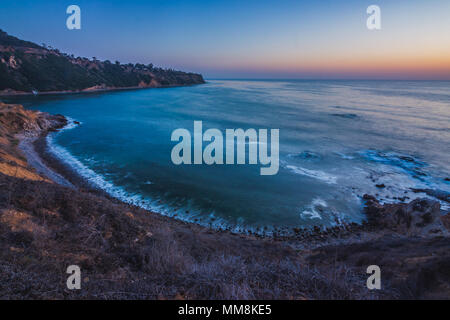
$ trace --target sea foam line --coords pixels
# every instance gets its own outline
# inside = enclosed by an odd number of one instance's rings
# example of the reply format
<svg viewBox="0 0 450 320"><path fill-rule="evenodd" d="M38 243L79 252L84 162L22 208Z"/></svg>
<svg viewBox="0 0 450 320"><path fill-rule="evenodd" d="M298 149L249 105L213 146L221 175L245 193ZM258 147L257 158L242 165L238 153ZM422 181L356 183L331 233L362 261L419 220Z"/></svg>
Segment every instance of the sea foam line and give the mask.
<svg viewBox="0 0 450 320"><path fill-rule="evenodd" d="M75 128L78 126L73 119L67 117L68 121L68 124L58 132L52 133L47 136L47 144L50 152L56 156L59 159L66 163L85 179L95 187L104 190L113 197L130 204L142 206L145 201L146 209L152 210L157 208L148 201L137 195L130 196L126 191L119 187L108 181L102 176L86 166L69 152L67 149L58 145L55 141L55 136L66 130L70 130Z"/></svg>
<svg viewBox="0 0 450 320"><path fill-rule="evenodd" d="M315 170L311 170L304 168L291 165L287 165L286 168L290 169L293 172L300 175L308 176L308 177L323 181L329 184L336 184L337 180L337 177L326 173L322 171Z"/></svg>
<svg viewBox="0 0 450 320"><path fill-rule="evenodd" d="M58 131L47 135L47 145L50 152L59 159L67 164L77 172L82 177L88 181L92 186L105 191L111 196L123 202L140 207L144 209L186 222L199 224L206 227L216 230L228 230L235 233L246 233L250 231L254 233L269 235L273 232L272 228L268 228L264 231L256 227L247 227L243 222L239 223L231 224L222 218L216 217L214 212L206 216L188 207L190 214L185 213L187 208L176 209L168 205L163 204L158 200L153 200L146 198L139 194L132 194L108 181L101 175L86 166L66 149L55 142L55 136L64 131L73 129L80 126L76 124L74 119L67 117L68 125Z"/></svg>

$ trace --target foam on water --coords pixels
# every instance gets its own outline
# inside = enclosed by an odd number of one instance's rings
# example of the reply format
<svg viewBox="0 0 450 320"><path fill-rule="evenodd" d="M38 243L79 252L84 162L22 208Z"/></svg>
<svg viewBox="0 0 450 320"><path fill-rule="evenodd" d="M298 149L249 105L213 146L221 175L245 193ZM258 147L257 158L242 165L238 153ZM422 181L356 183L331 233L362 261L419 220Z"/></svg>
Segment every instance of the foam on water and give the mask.
<svg viewBox="0 0 450 320"><path fill-rule="evenodd" d="M320 198L314 198L312 202L308 209L301 212L301 217L303 218L316 219L322 219L322 217L319 211L324 208L328 207L327 203L322 199Z"/></svg>
<svg viewBox="0 0 450 320"><path fill-rule="evenodd" d="M333 175L325 173L325 172L317 170L312 170L297 166L291 165L286 165L286 168L290 170L296 174L305 176L318 180L322 181L328 184L336 184L337 182L337 177Z"/></svg>
<svg viewBox="0 0 450 320"><path fill-rule="evenodd" d="M49 134L49 149L95 186L124 201L182 220L233 231L258 230L268 233L273 229L295 227L329 226L340 221L360 222L364 218L361 199L365 193L374 195L383 202L410 201L415 198L438 196L450 191L449 145L448 122L450 118L450 82L318 81L210 81L202 86L156 90L129 91L55 99L50 97L32 97L31 108L55 114L60 113L84 122L79 128L72 120L62 132ZM170 162L171 134L176 128L191 128L194 120L202 120L205 127L222 130L241 128L280 128L279 150L280 170L276 176L260 176L258 167L249 165L239 166L175 166ZM442 208L448 208L448 203L441 201Z"/></svg>
<svg viewBox="0 0 450 320"><path fill-rule="evenodd" d="M348 160L353 160L355 157L354 156L339 152L334 152L335 154L339 156L343 159Z"/></svg>
<svg viewBox="0 0 450 320"><path fill-rule="evenodd" d="M359 181L359 184L353 187L353 192L357 192L360 197L364 193L375 195L379 198L381 203L393 203L397 202L401 199L410 201L419 198L429 198L440 202L442 210L450 210L449 203L425 193L413 191L419 189L429 189L441 192L448 193L448 187L438 179L428 174L425 170L429 165L425 162L410 155L400 153L392 151L385 152L374 150L363 150L357 153L363 158L367 160L374 165L368 168L352 167L352 173L347 176L342 176L340 182L344 185L351 185L355 181Z"/></svg>
<svg viewBox="0 0 450 320"><path fill-rule="evenodd" d="M374 150L362 150L351 155L341 152L334 152L337 156L355 164L339 170L339 175L331 175L321 171L308 169L284 162L284 166L294 173L306 176L331 184L335 184L339 180L340 189L333 192L334 196L343 196L351 194L362 204L362 195L367 194L376 195L381 203L393 203L401 201L409 201L419 198L429 198L440 202L442 210L446 211L450 209L449 203L437 197L433 197L433 192L420 192L416 190L434 190L438 193L448 194L448 183L440 181L426 172L429 165L425 162L409 155L392 151L385 152ZM323 219L323 214L334 215L340 221L345 216L329 206L324 199L317 196L308 207L301 209L301 219ZM293 158L308 161L310 157L304 156L311 153L302 152L298 154L289 154L287 158ZM363 160L363 167L358 166ZM316 161L321 158L315 157Z"/></svg>
<svg viewBox="0 0 450 320"><path fill-rule="evenodd" d="M219 217L213 212L206 216L200 211L189 205L181 207L172 206L164 202L160 199L150 199L136 193L132 194L128 192L123 188L115 185L109 181L103 176L93 171L76 158L66 149L55 142L56 135L64 131L75 129L83 123L76 124L74 119L67 117L68 124L63 128L56 132L50 133L47 137L47 143L49 151L59 159L67 164L94 187L103 190L113 197L126 203L140 207L144 209L164 215L190 223L195 223L217 230L227 230L237 233L253 233L269 235L273 233L273 228L253 228L246 225L242 217L234 224L230 224L230 222L224 219ZM148 185L154 184L150 181L144 183Z"/></svg>

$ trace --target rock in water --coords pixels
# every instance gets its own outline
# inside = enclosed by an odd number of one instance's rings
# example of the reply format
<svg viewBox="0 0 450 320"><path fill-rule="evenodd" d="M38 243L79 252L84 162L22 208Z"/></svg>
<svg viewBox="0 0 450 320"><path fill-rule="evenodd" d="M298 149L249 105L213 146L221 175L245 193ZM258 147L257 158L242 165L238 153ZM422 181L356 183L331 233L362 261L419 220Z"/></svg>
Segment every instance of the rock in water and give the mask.
<svg viewBox="0 0 450 320"><path fill-rule="evenodd" d="M363 195L366 202L365 212L367 216L369 224L375 227L383 229L389 229L401 234L413 236L446 236L450 234L443 224L441 217L440 203L436 201L428 199L415 199L409 203L381 204L373 196L367 195Z"/></svg>

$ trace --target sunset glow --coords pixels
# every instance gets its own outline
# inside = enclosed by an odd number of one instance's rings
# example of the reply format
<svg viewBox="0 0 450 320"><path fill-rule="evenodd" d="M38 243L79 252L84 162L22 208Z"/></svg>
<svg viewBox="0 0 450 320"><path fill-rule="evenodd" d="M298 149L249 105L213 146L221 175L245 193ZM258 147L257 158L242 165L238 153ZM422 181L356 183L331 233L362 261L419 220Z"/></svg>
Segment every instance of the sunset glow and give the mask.
<svg viewBox="0 0 450 320"><path fill-rule="evenodd" d="M119 1L89 1L81 0L76 3L83 9L83 29L78 31L70 31L65 28L65 5L52 1L27 1L27 6L13 2L0 4L0 27L6 30L14 30L16 35L24 39L40 41L44 38L46 43L77 55L124 62L140 62L201 72L208 78L337 78L450 79L450 3L439 0L423 1L376 1L381 9L381 30L368 30L366 26L368 15L366 11L373 1L339 1L335 0L315 1L245 1L191 1L187 4L181 1L130 1L125 5ZM6 12L15 11L14 17Z"/></svg>

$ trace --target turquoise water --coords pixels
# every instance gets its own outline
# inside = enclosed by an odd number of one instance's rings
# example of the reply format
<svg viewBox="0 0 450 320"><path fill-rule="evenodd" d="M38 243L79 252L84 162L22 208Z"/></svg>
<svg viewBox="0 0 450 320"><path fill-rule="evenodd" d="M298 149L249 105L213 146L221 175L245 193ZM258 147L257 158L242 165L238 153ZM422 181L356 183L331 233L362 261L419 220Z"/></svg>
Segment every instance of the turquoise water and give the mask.
<svg viewBox="0 0 450 320"><path fill-rule="evenodd" d="M375 194L385 202L396 201L396 197L414 198L425 194L412 192L409 188L424 188L450 192L450 183L444 179L450 178L450 82L362 81L272 81L216 80L200 86L115 92L95 94L20 98L20 102L30 108L64 115L81 122L49 137L49 149L97 186L124 200L188 221L194 221L217 228L230 227L237 231L250 229L269 233L273 227L286 228L317 225L327 226L346 221L361 222L363 218L361 196L366 193ZM171 142L171 132L179 127L193 130L193 120L202 120L204 129L265 128L280 128L280 170L276 176L260 176L260 165L174 165L171 161L171 151L176 142Z"/></svg>

